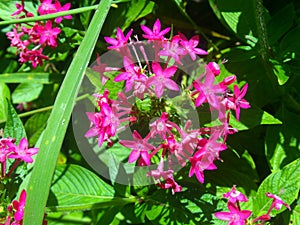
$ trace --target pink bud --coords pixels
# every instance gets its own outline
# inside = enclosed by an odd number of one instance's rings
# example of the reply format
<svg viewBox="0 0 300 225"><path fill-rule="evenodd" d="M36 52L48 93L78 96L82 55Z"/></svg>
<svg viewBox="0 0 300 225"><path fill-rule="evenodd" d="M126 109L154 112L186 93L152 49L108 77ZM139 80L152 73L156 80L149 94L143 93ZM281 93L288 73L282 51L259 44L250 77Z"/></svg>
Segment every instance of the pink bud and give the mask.
<svg viewBox="0 0 300 225"><path fill-rule="evenodd" d="M216 76L218 76L220 73L220 66L215 62L210 62L209 64L208 62L207 68Z"/></svg>

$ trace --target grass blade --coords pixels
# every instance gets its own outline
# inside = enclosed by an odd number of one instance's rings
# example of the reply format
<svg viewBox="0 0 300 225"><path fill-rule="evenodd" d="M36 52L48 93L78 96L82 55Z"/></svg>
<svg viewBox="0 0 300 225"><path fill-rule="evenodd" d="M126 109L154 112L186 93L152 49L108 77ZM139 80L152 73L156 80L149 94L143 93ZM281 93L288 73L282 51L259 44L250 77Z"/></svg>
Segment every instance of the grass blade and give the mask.
<svg viewBox="0 0 300 225"><path fill-rule="evenodd" d="M52 179L60 149L64 138L68 123L70 119L76 97L87 66L98 37L110 7L112 0L101 1L101 2L93 17L89 27L83 40L69 68L57 97L41 142L40 151L36 159L27 190L28 194L24 217L23 225L38 225L42 224L43 217Z"/></svg>

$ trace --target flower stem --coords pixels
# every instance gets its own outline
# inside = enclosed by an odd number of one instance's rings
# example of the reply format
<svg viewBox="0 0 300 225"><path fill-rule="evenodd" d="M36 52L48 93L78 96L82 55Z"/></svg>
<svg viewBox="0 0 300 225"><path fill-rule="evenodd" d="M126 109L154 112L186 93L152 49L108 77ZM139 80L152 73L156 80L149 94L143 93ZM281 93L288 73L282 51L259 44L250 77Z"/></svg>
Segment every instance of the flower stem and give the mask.
<svg viewBox="0 0 300 225"><path fill-rule="evenodd" d="M16 159L16 160L11 167L7 175L8 179L12 173L16 168L19 164L21 160L22 159Z"/></svg>
<svg viewBox="0 0 300 225"><path fill-rule="evenodd" d="M98 5L92 5L94 6L90 6L73 9L66 11L50 14L39 16L31 17L20 19L14 19L0 22L0 26L6 25L23 23L40 21L45 20L53 19L59 17L64 16L77 14L82 13L93 10L97 9Z"/></svg>

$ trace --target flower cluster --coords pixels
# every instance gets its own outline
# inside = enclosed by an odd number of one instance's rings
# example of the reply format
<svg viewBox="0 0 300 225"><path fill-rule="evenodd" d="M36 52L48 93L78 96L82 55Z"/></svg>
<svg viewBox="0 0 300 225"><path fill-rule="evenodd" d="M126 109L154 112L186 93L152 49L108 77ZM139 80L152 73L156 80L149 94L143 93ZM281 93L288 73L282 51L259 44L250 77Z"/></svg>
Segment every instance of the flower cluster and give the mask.
<svg viewBox="0 0 300 225"><path fill-rule="evenodd" d="M22 138L19 144L20 145L15 145L15 139L11 138L4 138L0 139L0 153L1 173L1 178L7 177L11 176L10 175L16 168L21 161L23 161L27 163L32 163L33 161L32 156L38 153L39 148L28 148L28 142L26 138ZM7 171L6 167L8 158L15 159L15 161L11 167L8 173L6 173Z"/></svg>
<svg viewBox="0 0 300 225"><path fill-rule="evenodd" d="M251 215L253 211L247 210L241 210L240 206L240 202L247 202L248 200L246 196L240 192L236 190L236 186L232 186L234 187L228 192L223 195L223 197L228 199L228 203L227 206L229 210L229 212L217 212L214 214L218 219L228 221L228 225L243 225L248 224L248 219ZM260 223L257 225L264 225L265 222L270 220L271 218L270 214L272 210L273 209L280 210L282 206L283 205L290 210L291 210L290 206L284 202L281 198L275 195L270 193L266 193L266 196L273 199L272 203L267 213L254 219L249 223L251 224L255 224L258 222Z"/></svg>
<svg viewBox="0 0 300 225"><path fill-rule="evenodd" d="M21 161L28 163L32 163L33 161L32 156L38 153L39 148L28 148L28 142L26 138L21 138L19 145L15 144L16 140L12 138L0 138L0 154L1 172L0 179L9 178L12 173L17 167ZM24 189L21 193L19 201L15 200L7 207L8 217L7 215L6 221L4 225L21 225L22 223L26 198L26 193ZM7 173L7 159L15 159L15 160Z"/></svg>
<svg viewBox="0 0 300 225"><path fill-rule="evenodd" d="M155 162L160 162L156 170L150 171L147 175L153 178L159 186L165 189L171 189L173 193L182 190L181 186L175 182L174 171L185 166L190 166L190 177L195 175L199 182L204 183L204 171L217 169L214 160L220 160L220 152L227 149L225 142L228 135L232 134L238 131L229 125L230 110L235 110L236 117L239 121L241 107L247 109L251 106L244 98L248 87L247 83L241 89L235 84L233 88L233 94L228 87L233 84L237 78L233 75L217 81L220 71L219 65L214 62L208 63L202 72L197 72L197 67L204 64L197 55L203 56L209 54L204 50L197 47L200 39L197 35L188 40L181 32L169 39L165 36L171 28L162 29L160 21L156 20L152 29L144 25L140 25L147 43L139 41L135 35L136 42L131 39L132 29L125 35L119 27L115 38L105 37L106 42L111 45L107 48L116 52L122 57L123 69L119 69L119 74L113 77L109 77L109 72L115 72L116 68L110 67L97 59L97 64L91 68L100 73L100 79L104 86L110 78L115 82L125 82L125 92L119 92L117 101L109 98L109 91L105 90L103 94L96 95L99 112L87 113L92 126L85 136L90 137L97 136L100 147L106 140L110 147L113 143L111 139L120 131L129 126L149 122L149 133L143 136L140 130L133 130L133 140L119 140L120 144L132 150L127 161L132 164L136 162L140 166L148 166ZM188 118L181 124L179 108L187 102L190 102L194 110L208 106L212 115L216 115L214 120L219 122L214 124L195 128L194 121ZM180 86L178 81L184 76L179 70L192 71L197 74L185 85ZM146 112L141 110L146 101L152 106ZM172 99L169 95L178 95ZM177 104L172 102L176 98ZM141 60L143 56L143 64Z"/></svg>
<svg viewBox="0 0 300 225"><path fill-rule="evenodd" d="M52 48L56 48L58 45L57 40L61 30L58 26L62 21L62 19L70 19L73 17L70 15L62 17L59 17L55 19L44 21L38 21L33 24L29 23L23 24L15 24L13 30L6 34L8 38L11 42L11 46L17 48L17 53L20 57L19 61L22 63L30 62L34 68L43 63L43 60L49 60L48 56L44 55L43 51L46 46L50 46ZM57 0L52 4L52 0L40 0L41 4L39 6L37 10L37 15L43 15L65 11L69 10L72 4L68 3L62 6L60 2ZM24 0L22 0L21 4L16 3L17 11L12 14L12 16L17 16L17 18L29 18L35 15L31 12L30 12L25 9Z"/></svg>
<svg viewBox="0 0 300 225"><path fill-rule="evenodd" d="M27 195L25 190L23 189L20 195L19 200L13 200L11 204L7 206L8 214L5 224L0 224L1 225L22 225L23 223L24 211L26 203L26 197ZM47 222L44 218L42 225L47 225Z"/></svg>

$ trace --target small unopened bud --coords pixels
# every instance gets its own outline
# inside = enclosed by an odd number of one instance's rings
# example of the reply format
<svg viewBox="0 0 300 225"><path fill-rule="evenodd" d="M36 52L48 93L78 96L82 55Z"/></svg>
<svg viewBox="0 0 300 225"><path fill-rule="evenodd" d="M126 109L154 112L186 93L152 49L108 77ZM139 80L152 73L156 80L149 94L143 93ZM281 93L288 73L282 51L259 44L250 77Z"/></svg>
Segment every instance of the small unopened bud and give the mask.
<svg viewBox="0 0 300 225"><path fill-rule="evenodd" d="M220 66L215 62L210 62L209 64L208 62L207 68L216 76L218 76L220 73Z"/></svg>
<svg viewBox="0 0 300 225"><path fill-rule="evenodd" d="M230 75L232 76L229 76L225 78L224 79L222 83L225 85L227 85L227 86L231 84L236 80L236 76L234 75Z"/></svg>

